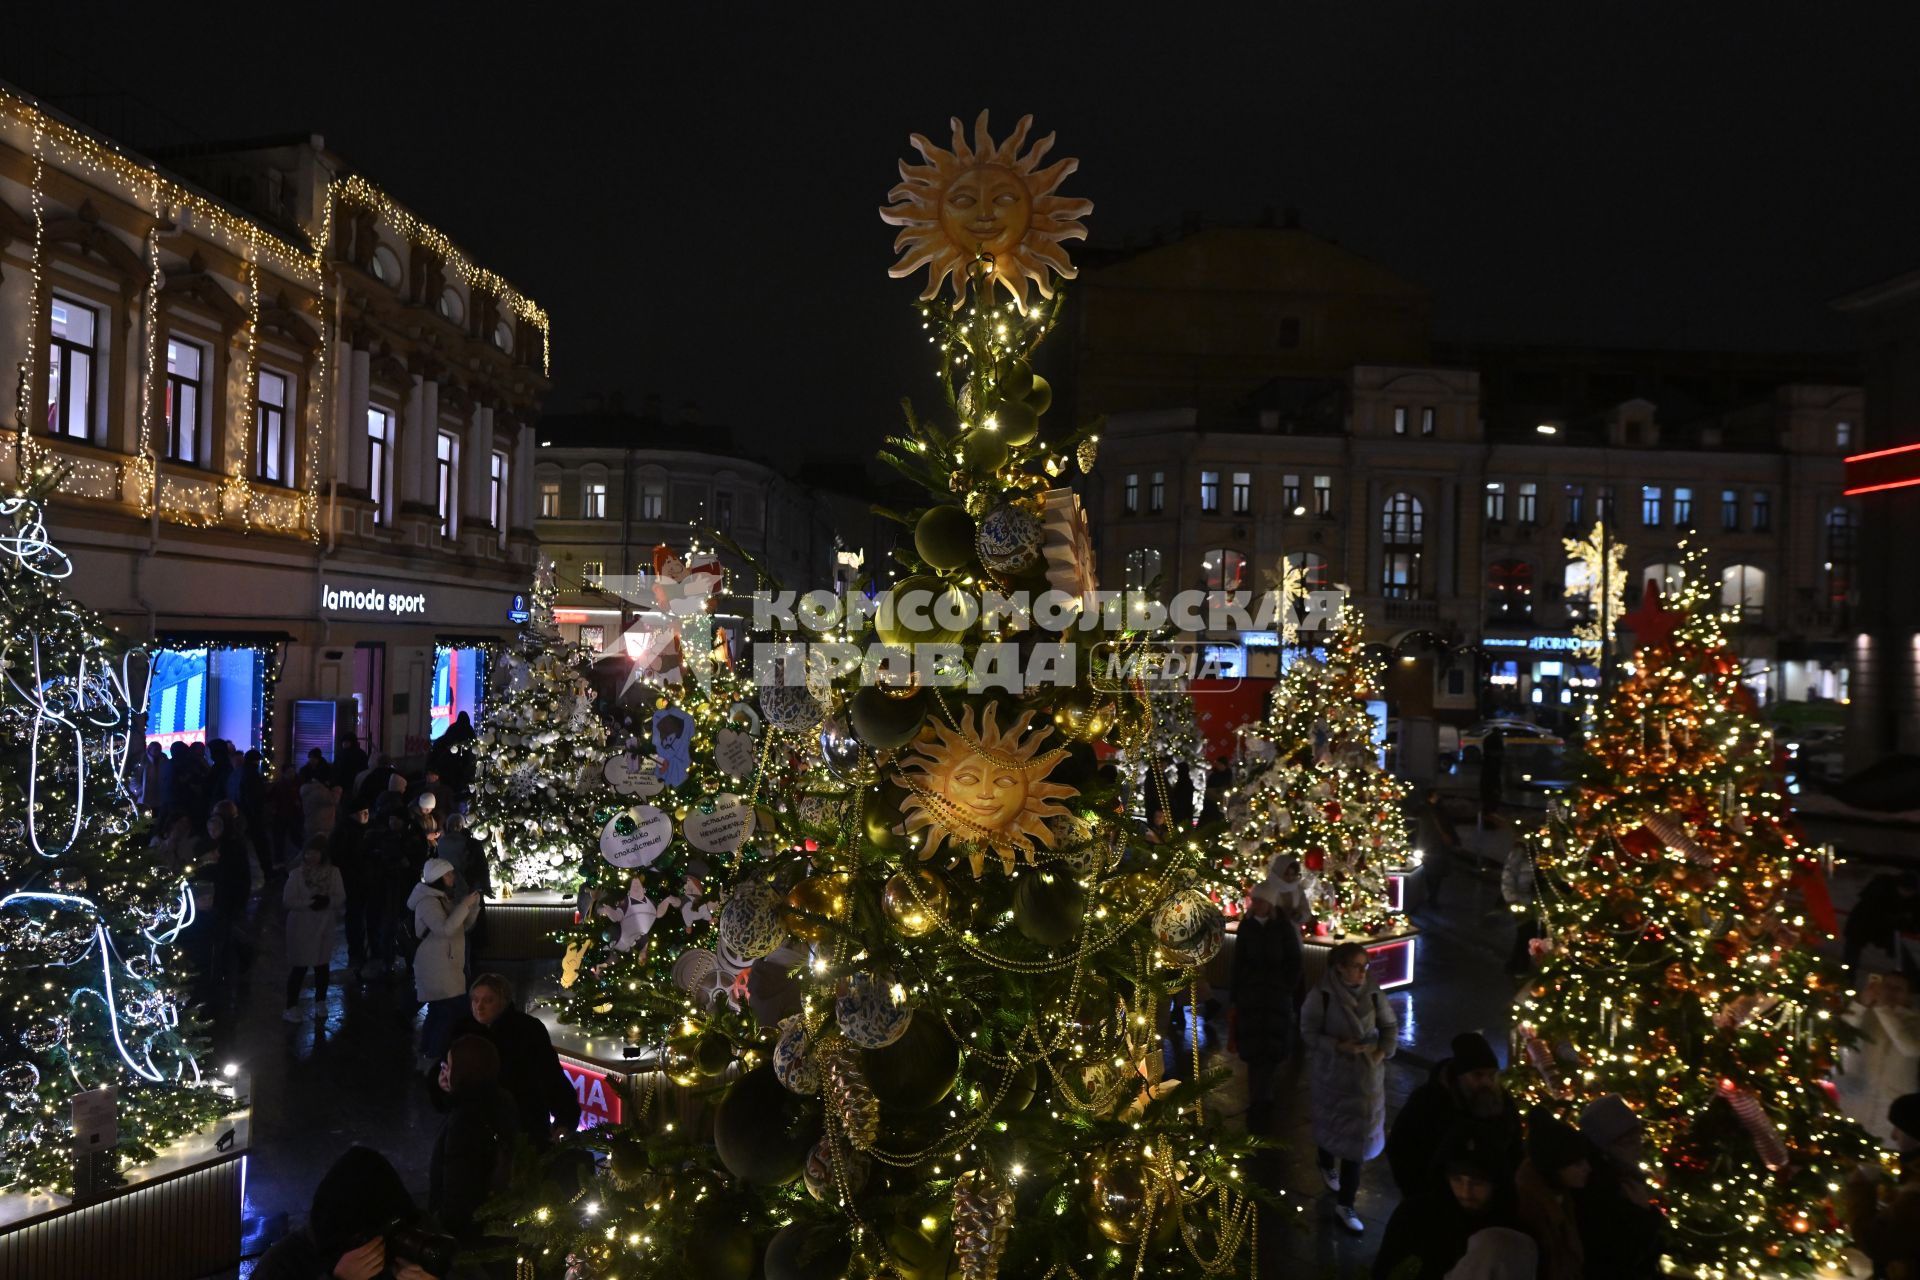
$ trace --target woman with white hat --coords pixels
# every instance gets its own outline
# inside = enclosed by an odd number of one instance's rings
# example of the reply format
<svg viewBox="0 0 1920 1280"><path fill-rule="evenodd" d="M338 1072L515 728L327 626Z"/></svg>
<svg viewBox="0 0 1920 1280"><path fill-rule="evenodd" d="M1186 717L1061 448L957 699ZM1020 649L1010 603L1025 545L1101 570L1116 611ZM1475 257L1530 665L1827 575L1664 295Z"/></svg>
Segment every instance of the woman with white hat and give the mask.
<svg viewBox="0 0 1920 1280"><path fill-rule="evenodd" d="M407 907L413 912L416 935L419 939L413 965L417 997L427 1006L421 1049L424 1070L432 1070L446 1053L448 1036L466 1007L466 935L476 919L481 896L475 890L456 902L452 896L455 883L455 869L445 858L433 857L424 864L420 880L407 899Z"/></svg>

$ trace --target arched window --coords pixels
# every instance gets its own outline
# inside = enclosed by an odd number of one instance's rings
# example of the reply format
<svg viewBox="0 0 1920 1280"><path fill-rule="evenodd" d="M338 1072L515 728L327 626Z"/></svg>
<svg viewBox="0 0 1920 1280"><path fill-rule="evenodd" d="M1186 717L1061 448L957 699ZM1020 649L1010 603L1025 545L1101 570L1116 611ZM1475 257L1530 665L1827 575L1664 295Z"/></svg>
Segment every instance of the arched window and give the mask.
<svg viewBox="0 0 1920 1280"><path fill-rule="evenodd" d="M1127 552L1124 563L1124 589L1138 591L1147 589L1162 573L1162 556L1160 551L1154 548L1138 548Z"/></svg>
<svg viewBox="0 0 1920 1280"><path fill-rule="evenodd" d="M514 347L514 339L512 326L506 321L502 319L495 327L492 340L495 346L504 353L512 354Z"/></svg>
<svg viewBox="0 0 1920 1280"><path fill-rule="evenodd" d="M1764 609L1766 597L1766 576L1763 570L1752 565L1736 564L1727 567L1722 573L1721 605L1726 611L1737 614L1738 621L1757 621Z"/></svg>
<svg viewBox="0 0 1920 1280"><path fill-rule="evenodd" d="M1827 585L1827 596L1830 607L1841 608L1846 606L1851 589L1858 530L1858 519L1850 508L1842 506L1831 509L1825 520L1826 552L1824 567Z"/></svg>
<svg viewBox="0 0 1920 1280"><path fill-rule="evenodd" d="M437 305L438 313L450 322L457 325L463 323L465 315L464 303L458 291L450 287L443 291Z"/></svg>
<svg viewBox="0 0 1920 1280"><path fill-rule="evenodd" d="M1490 565L1488 583L1489 623L1495 625L1531 622L1533 615L1533 567L1528 561L1504 558Z"/></svg>
<svg viewBox="0 0 1920 1280"><path fill-rule="evenodd" d="M1202 557L1202 567L1205 589L1209 592L1224 593L1230 602L1236 593L1246 590L1246 557L1238 551L1224 548L1208 550Z"/></svg>
<svg viewBox="0 0 1920 1280"><path fill-rule="evenodd" d="M1299 572L1303 589L1310 591L1330 589L1332 585L1326 558L1316 553L1308 552L1295 552L1287 555L1286 560L1290 569Z"/></svg>
<svg viewBox="0 0 1920 1280"><path fill-rule="evenodd" d="M1672 563L1656 563L1647 566L1641 573L1642 592L1646 582L1653 582L1663 598L1670 601L1678 595L1683 586L1683 569L1681 565Z"/></svg>
<svg viewBox="0 0 1920 1280"><path fill-rule="evenodd" d="M392 288L399 289L402 283L403 275L400 260L391 248L383 244L376 247L368 264L370 273L378 280Z"/></svg>
<svg viewBox="0 0 1920 1280"><path fill-rule="evenodd" d="M1381 592L1386 598L1415 599L1420 595L1421 560L1424 537L1424 512L1420 500L1405 492L1396 492L1387 499L1383 510L1382 539L1383 546Z"/></svg>
<svg viewBox="0 0 1920 1280"><path fill-rule="evenodd" d="M1582 559L1569 559L1565 564L1563 574L1563 598L1570 622L1583 622L1592 619L1594 604L1593 599L1595 584L1590 564Z"/></svg>

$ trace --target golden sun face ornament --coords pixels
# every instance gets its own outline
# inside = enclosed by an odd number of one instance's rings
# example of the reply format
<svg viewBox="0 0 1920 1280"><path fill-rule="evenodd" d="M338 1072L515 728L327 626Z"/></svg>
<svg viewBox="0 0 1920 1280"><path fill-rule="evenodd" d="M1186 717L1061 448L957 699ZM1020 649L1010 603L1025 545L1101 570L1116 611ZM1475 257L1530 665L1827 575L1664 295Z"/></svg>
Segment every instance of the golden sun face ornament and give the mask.
<svg viewBox="0 0 1920 1280"><path fill-rule="evenodd" d="M901 180L889 193L890 205L880 210L882 221L901 228L893 247L903 255L888 273L902 279L925 265L930 273L921 298L933 299L950 276L956 298L964 298L970 265L983 254L992 260L992 279L1005 287L1024 311L1030 279L1045 299L1053 297L1052 274L1070 280L1078 274L1059 242L1087 237L1079 221L1092 211L1092 202L1056 196L1057 187L1078 168L1077 159L1064 159L1044 168L1038 167L1055 140L1052 133L1040 139L1022 156L1033 118L1025 115L1005 141L996 145L988 131L988 112L978 115L971 146L958 117L951 118L952 150L943 149L916 133L909 140L926 163L899 162Z"/></svg>
<svg viewBox="0 0 1920 1280"><path fill-rule="evenodd" d="M998 703L988 703L976 735L972 707L963 709L957 730L936 716L932 722L932 737L918 740L898 776L910 793L902 808L907 833L925 833L919 857L929 860L944 841L965 849L975 875L980 875L989 849L998 855L1010 875L1021 852L1031 859L1039 846L1053 848L1056 838L1045 820L1069 812L1058 800L1079 794L1075 787L1045 780L1067 753L1063 750L1039 752L1052 727L1026 733L1032 712L1023 712L1003 734L997 724Z"/></svg>

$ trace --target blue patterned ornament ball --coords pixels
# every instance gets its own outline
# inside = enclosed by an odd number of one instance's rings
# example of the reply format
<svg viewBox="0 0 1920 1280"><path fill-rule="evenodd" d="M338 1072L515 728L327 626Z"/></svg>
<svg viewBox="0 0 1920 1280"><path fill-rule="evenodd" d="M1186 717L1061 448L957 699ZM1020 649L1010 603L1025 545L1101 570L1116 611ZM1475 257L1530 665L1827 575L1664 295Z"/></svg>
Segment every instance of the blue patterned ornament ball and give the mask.
<svg viewBox="0 0 1920 1280"><path fill-rule="evenodd" d="M863 1048L878 1049L891 1045L904 1034L913 1016L913 1010L902 994L896 998L894 990L897 984L891 976L859 973L849 977L835 1003L835 1017L842 1034L848 1041Z"/></svg>
<svg viewBox="0 0 1920 1280"><path fill-rule="evenodd" d="M720 945L729 958L745 963L765 957L779 947L787 932L781 918L782 900L771 887L758 881L749 881L736 886L721 910L719 925Z"/></svg>
<svg viewBox="0 0 1920 1280"><path fill-rule="evenodd" d="M1039 519L1022 508L1008 504L995 507L980 522L977 535L977 548L983 565L994 573L1010 576L1023 574L1040 563L1044 542L1044 527Z"/></svg>

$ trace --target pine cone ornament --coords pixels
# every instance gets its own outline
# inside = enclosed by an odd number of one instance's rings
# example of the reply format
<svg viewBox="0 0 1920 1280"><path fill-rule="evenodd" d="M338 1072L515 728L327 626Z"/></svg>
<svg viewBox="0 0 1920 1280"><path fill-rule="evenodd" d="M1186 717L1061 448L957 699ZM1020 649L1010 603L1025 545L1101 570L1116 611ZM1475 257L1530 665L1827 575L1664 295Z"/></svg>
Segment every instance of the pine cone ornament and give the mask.
<svg viewBox="0 0 1920 1280"><path fill-rule="evenodd" d="M961 1265L962 1280L996 1280L1010 1230L1014 1204L1011 1190L989 1170L982 1168L968 1171L955 1180L953 1222L957 1255Z"/></svg>
<svg viewBox="0 0 1920 1280"><path fill-rule="evenodd" d="M860 1151L869 1150L877 1139L879 1128L878 1102L867 1080L858 1047L837 1035L821 1047L820 1068L826 1091L826 1097L839 1119L851 1146Z"/></svg>

